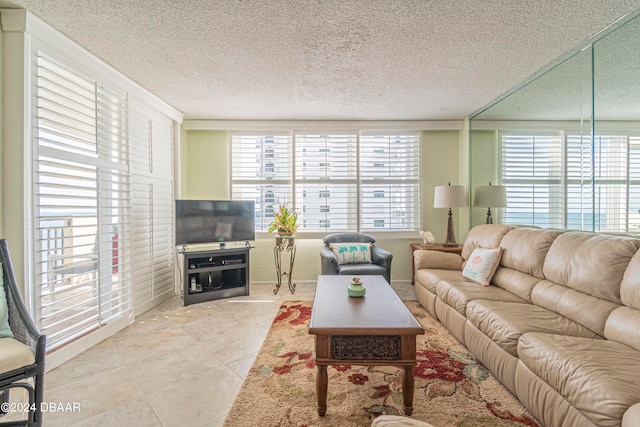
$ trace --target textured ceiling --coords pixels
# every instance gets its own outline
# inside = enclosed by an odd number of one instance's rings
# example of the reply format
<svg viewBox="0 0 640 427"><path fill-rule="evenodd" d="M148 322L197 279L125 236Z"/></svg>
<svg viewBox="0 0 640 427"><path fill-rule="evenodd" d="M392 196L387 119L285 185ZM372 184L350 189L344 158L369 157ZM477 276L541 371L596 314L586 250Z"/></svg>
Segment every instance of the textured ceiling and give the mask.
<svg viewBox="0 0 640 427"><path fill-rule="evenodd" d="M25 0L0 0L0 7L21 7L30 11L192 119L315 120L437 120L465 118L624 15L640 7L640 0L493 0L359 0Z"/></svg>

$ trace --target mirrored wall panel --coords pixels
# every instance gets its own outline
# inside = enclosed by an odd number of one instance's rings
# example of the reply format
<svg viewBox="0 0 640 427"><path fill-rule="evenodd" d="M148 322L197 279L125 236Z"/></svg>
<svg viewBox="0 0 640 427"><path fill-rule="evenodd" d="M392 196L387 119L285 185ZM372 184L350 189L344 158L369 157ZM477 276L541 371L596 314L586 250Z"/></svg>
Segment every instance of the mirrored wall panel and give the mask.
<svg viewBox="0 0 640 427"><path fill-rule="evenodd" d="M472 203L470 222L472 226L487 222L488 203L502 204L491 208L493 222L549 228L575 229L619 233L640 233L640 66L640 10L560 61L555 65L472 117L470 121L470 183ZM499 199L482 200L489 182L498 188L490 190L497 194L506 189L506 201Z"/></svg>

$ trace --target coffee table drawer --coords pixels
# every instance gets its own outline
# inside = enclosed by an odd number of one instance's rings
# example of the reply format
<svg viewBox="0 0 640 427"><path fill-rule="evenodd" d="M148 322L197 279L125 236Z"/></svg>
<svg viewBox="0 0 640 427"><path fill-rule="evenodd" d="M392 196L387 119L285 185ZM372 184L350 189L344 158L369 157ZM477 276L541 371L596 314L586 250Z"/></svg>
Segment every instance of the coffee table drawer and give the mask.
<svg viewBox="0 0 640 427"><path fill-rule="evenodd" d="M331 351L330 358L337 360L400 360L402 356L402 341L401 336L332 336L330 341L331 343Z"/></svg>

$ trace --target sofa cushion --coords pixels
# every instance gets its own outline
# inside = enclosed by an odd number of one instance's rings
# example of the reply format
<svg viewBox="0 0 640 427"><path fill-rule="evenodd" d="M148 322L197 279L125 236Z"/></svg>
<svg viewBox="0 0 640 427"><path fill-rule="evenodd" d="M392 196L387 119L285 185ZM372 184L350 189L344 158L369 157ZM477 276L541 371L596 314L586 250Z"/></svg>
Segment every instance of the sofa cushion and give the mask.
<svg viewBox="0 0 640 427"><path fill-rule="evenodd" d="M579 291L548 281L542 281L532 290L532 299L533 303L570 319L592 330L602 336L604 336L604 330L606 321L612 311L619 307L619 305L609 301L595 297Z"/></svg>
<svg viewBox="0 0 640 427"><path fill-rule="evenodd" d="M500 287L516 295L530 303L532 302L531 295L534 287L542 280L536 277L510 268L498 267L492 280L492 284Z"/></svg>
<svg viewBox="0 0 640 427"><path fill-rule="evenodd" d="M416 271L415 278L416 283L421 285L430 291L431 293L436 294L436 286L439 281L444 280L462 281L461 271L436 269L421 269Z"/></svg>
<svg viewBox="0 0 640 427"><path fill-rule="evenodd" d="M545 258L550 247L553 242L562 232L555 230L536 229L528 228L517 228L508 232L501 241L500 245L503 249L502 259L500 265L504 267L519 271L528 275L536 277L540 279L544 279L543 268Z"/></svg>
<svg viewBox="0 0 640 427"><path fill-rule="evenodd" d="M360 264L343 264L338 266L338 275L350 275L354 276L361 275L380 275L385 276L387 271L385 267L376 264L370 263L364 263Z"/></svg>
<svg viewBox="0 0 640 427"><path fill-rule="evenodd" d="M371 263L371 243L360 243L353 242L349 243L330 243L329 246L336 255L338 264Z"/></svg>
<svg viewBox="0 0 640 427"><path fill-rule="evenodd" d="M462 276L473 281L481 284L488 287L498 265L502 251L501 247L493 248L486 248L479 246L473 251L462 272Z"/></svg>
<svg viewBox="0 0 640 427"><path fill-rule="evenodd" d="M20 368L31 365L35 363L35 356L33 350L28 346L12 338L0 338L0 372L3 373Z"/></svg>
<svg viewBox="0 0 640 427"><path fill-rule="evenodd" d="M464 260L468 260L473 250L479 246L487 248L494 248L500 246L500 242L507 233L516 227L500 224L483 224L473 227L468 233L464 243L461 255Z"/></svg>
<svg viewBox="0 0 640 427"><path fill-rule="evenodd" d="M466 315L467 304L471 301L478 299L505 301L520 303L526 302L518 297L500 288L492 286L486 287L480 286L476 283L468 281L442 280L436 284L436 293L438 298L464 316Z"/></svg>
<svg viewBox="0 0 640 427"><path fill-rule="evenodd" d="M620 421L626 409L637 402L640 395L640 355L638 351L618 342L540 333L523 333L518 344L518 353L520 361L596 425L607 426L620 425Z"/></svg>
<svg viewBox="0 0 640 427"><path fill-rule="evenodd" d="M482 300L475 300L468 303L467 308L467 318L475 327L486 335L504 350L513 356L517 357L518 338L525 332L543 332L591 338L600 338L597 334L579 324L543 308L530 304Z"/></svg>
<svg viewBox="0 0 640 427"><path fill-rule="evenodd" d="M620 342L640 351L640 311L630 307L623 306L612 311L605 324L604 335L607 339Z"/></svg>
<svg viewBox="0 0 640 427"><path fill-rule="evenodd" d="M561 285L569 287L586 294L620 304L620 286L627 266L640 247L640 239L583 232L567 232L557 237L553 242L546 256L543 268L543 273L547 279Z"/></svg>

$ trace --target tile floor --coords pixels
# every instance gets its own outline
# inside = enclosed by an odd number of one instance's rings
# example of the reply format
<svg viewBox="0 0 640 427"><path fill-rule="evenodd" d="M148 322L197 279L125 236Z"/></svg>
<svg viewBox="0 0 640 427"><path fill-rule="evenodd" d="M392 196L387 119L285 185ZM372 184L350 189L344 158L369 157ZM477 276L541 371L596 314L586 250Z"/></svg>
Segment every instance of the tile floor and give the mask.
<svg viewBox="0 0 640 427"><path fill-rule="evenodd" d="M45 375L45 402L80 404L80 411L52 412L44 414L44 425L52 427L63 426L133 426L137 427L156 426L221 426L268 331L272 320L281 302L289 300L312 300L315 290L315 283L299 283L293 296L285 287L275 296L271 284L253 284L249 296L212 301L184 307L180 297L175 297L138 317L132 325ZM415 299L413 287L407 282L392 285L402 300Z"/></svg>

